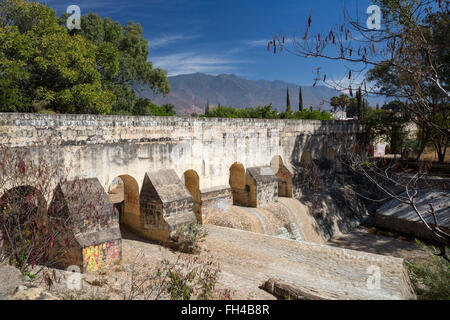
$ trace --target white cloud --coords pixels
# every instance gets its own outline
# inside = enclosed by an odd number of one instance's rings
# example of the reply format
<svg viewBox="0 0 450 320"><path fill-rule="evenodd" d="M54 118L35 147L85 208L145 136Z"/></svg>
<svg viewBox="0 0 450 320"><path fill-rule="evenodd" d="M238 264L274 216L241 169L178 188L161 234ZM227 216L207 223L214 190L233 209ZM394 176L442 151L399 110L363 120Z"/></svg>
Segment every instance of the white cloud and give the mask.
<svg viewBox="0 0 450 320"><path fill-rule="evenodd" d="M235 64L243 63L247 63L251 61L248 61L231 59L223 56L216 56L195 52L187 52L183 53L179 53L156 57L152 57L152 61L155 67L160 67L165 70L167 70L169 76L173 76L183 74L187 74L199 72L215 75L223 73L232 73L237 71Z"/></svg>
<svg viewBox="0 0 450 320"><path fill-rule="evenodd" d="M247 45L252 47L263 46L267 46L270 40L268 39L263 39L259 40L252 40L246 41L246 43Z"/></svg>
<svg viewBox="0 0 450 320"><path fill-rule="evenodd" d="M249 40L245 41L246 45L252 47L267 47L268 43L274 38L270 39L265 39L253 40ZM285 44L291 43L292 41L293 40L289 38L285 38Z"/></svg>
<svg viewBox="0 0 450 320"><path fill-rule="evenodd" d="M182 41L186 41L198 38L201 36L199 35L188 35L178 34L175 34L171 35L163 35L157 38L152 39L151 37L149 40L149 44L150 48L158 48L166 46L170 44Z"/></svg>

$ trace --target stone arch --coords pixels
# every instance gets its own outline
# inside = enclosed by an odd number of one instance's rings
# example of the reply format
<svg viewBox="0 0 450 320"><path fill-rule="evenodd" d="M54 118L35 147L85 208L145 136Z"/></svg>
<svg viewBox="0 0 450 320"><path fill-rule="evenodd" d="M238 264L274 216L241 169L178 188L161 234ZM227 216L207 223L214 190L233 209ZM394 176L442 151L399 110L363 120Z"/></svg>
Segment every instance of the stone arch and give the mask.
<svg viewBox="0 0 450 320"><path fill-rule="evenodd" d="M108 194L115 207L119 212L119 219L121 226L125 226L133 230L138 230L140 227L140 215L139 192L139 186L136 180L131 175L120 175L112 181L108 191Z"/></svg>
<svg viewBox="0 0 450 320"><path fill-rule="evenodd" d="M241 163L235 162L230 168L230 174L229 183L231 187L232 188L241 189L245 189L245 168Z"/></svg>
<svg viewBox="0 0 450 320"><path fill-rule="evenodd" d="M278 179L278 196L285 197L293 197L292 186L292 182L293 172L291 168L285 165L281 156L277 155L272 158L270 165Z"/></svg>
<svg viewBox="0 0 450 320"><path fill-rule="evenodd" d="M334 161L335 159L335 153L334 149L330 148L327 150L326 159L330 161Z"/></svg>
<svg viewBox="0 0 450 320"><path fill-rule="evenodd" d="M246 206L248 202L248 189L246 185L246 181L245 176L246 175L245 168L241 163L235 162L230 168L229 186L230 185L233 197L233 204L242 205Z"/></svg>
<svg viewBox="0 0 450 320"><path fill-rule="evenodd" d="M184 183L190 194L192 195L194 203L193 205L193 209L197 219L198 223L202 223L201 206L202 204L200 188L200 183L199 176L195 170L186 170L183 175L184 179Z"/></svg>
<svg viewBox="0 0 450 320"><path fill-rule="evenodd" d="M312 162L312 157L310 151L306 150L304 150L301 157L301 163L305 165L310 165Z"/></svg>

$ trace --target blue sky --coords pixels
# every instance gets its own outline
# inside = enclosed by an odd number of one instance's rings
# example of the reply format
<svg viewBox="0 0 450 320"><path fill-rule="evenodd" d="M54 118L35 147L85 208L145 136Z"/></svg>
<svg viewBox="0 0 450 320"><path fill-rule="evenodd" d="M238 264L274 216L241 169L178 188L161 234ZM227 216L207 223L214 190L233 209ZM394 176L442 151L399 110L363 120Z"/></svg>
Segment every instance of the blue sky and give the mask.
<svg viewBox="0 0 450 320"><path fill-rule="evenodd" d="M123 24L131 20L142 24L144 31L144 35L149 41L150 53L149 58L154 64L168 71L169 75L174 75L198 72L215 75L224 73L237 75L244 78L254 80L280 80L310 86L313 82L315 68L320 66L330 78L340 79L345 75L345 65L324 60L298 58L287 53L277 54L269 53L266 48L268 39L281 32L290 35L303 32L308 15L312 14L312 26L314 31L328 31L332 24L342 22L343 16L342 11L344 4L351 13L358 12L360 16L365 17L365 12L371 0L258 0L149 0L145 1L85 0L39 1L46 3L60 14L71 4L79 5L82 15L92 11L102 16L108 16Z"/></svg>

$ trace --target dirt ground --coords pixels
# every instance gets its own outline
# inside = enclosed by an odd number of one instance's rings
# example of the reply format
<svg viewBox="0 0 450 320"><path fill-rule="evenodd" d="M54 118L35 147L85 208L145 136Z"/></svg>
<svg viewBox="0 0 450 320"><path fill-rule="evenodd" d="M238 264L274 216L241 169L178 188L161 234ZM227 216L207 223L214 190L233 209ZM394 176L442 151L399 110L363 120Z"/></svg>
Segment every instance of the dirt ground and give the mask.
<svg viewBox="0 0 450 320"><path fill-rule="evenodd" d="M262 283L271 278L277 278L329 299L412 299L410 284L405 276L401 259L300 241L288 240L250 232L207 225L208 234L200 258L211 257L221 265L221 275L217 286L219 290L230 289L232 299L258 300L277 299L261 288ZM105 267L99 271L83 275L83 290L68 290L66 284L67 273L58 270L59 278L50 290L51 294L61 299L122 299L127 291L131 270L138 265L146 270L153 270L160 260L165 259L174 262L179 254L159 245L145 240L125 231L123 235L123 258L121 263ZM380 289L367 289L367 268L374 265L379 266L382 276ZM381 247L384 240L378 240ZM386 246L392 247L390 243L385 243ZM402 250L407 250L400 246Z"/></svg>
<svg viewBox="0 0 450 320"><path fill-rule="evenodd" d="M372 230L364 227L360 227L349 234L346 234L336 239L332 239L326 244L333 246L349 249L367 252L412 260L419 263L429 261L430 259L429 255L414 242L410 239L405 238L401 236L397 236L393 234L389 236L387 235L374 234Z"/></svg>

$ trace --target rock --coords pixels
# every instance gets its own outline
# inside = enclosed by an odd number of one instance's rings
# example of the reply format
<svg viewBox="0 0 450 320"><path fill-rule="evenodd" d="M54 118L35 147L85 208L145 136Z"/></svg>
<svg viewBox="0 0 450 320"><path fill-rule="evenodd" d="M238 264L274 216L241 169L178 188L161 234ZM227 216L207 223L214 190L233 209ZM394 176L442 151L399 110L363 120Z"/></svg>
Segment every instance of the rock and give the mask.
<svg viewBox="0 0 450 320"><path fill-rule="evenodd" d="M0 300L58 300L44 289L39 287L35 287L30 285L30 279L22 274L20 270L10 265L2 265L0 268Z"/></svg>
<svg viewBox="0 0 450 320"><path fill-rule="evenodd" d="M13 295L8 299L13 300L58 300L57 298L53 296L44 289L40 287L28 287L23 285L19 285Z"/></svg>
<svg viewBox="0 0 450 320"><path fill-rule="evenodd" d="M296 287L283 281L271 278L264 283L263 286L264 289L276 296L288 300L325 300L327 299L319 295L319 293L314 291L310 289L297 286Z"/></svg>
<svg viewBox="0 0 450 320"><path fill-rule="evenodd" d="M12 266L8 265L2 265L0 268L0 300L4 300L15 292L16 288L21 284L22 276L21 271L16 268Z"/></svg>

